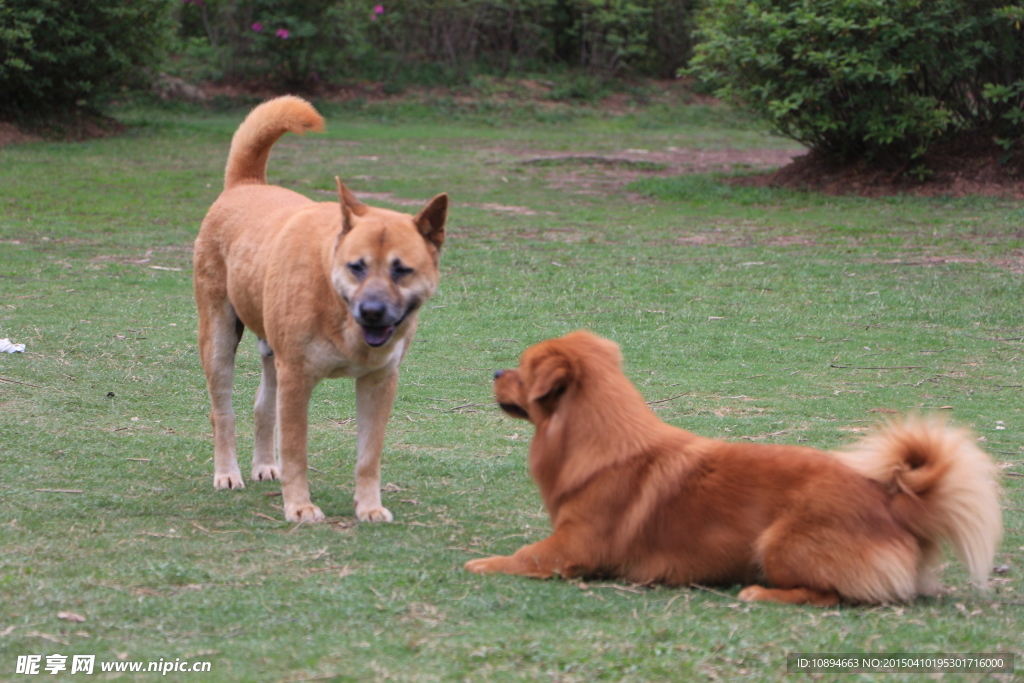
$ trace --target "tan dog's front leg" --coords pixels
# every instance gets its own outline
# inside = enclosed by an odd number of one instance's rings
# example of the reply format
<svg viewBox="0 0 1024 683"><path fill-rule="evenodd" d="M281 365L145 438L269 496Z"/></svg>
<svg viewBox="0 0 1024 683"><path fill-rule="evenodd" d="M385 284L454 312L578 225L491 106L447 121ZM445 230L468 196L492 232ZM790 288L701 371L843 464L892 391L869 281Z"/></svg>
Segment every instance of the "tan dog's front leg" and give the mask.
<svg viewBox="0 0 1024 683"><path fill-rule="evenodd" d="M356 380L357 422L357 462L356 466L355 507L357 518L361 521L393 521L393 514L383 507L380 496L380 464L386 428L396 393L398 376L396 370L387 369L361 377Z"/></svg>
<svg viewBox="0 0 1024 683"><path fill-rule="evenodd" d="M281 479L283 487L283 500L286 520L292 522L318 522L325 519L323 512L311 502L307 476L307 454L308 404L315 383L303 374L301 368L291 368L278 361L277 368L278 379L277 392L277 422L278 448L281 459Z"/></svg>
<svg viewBox="0 0 1024 683"><path fill-rule="evenodd" d="M566 578L585 575L590 567L573 558L579 554L573 550L573 544L562 534L557 533L539 542L521 548L511 556L498 556L473 560L466 563L463 568L473 573L482 574L502 573L544 579L552 578L556 574Z"/></svg>

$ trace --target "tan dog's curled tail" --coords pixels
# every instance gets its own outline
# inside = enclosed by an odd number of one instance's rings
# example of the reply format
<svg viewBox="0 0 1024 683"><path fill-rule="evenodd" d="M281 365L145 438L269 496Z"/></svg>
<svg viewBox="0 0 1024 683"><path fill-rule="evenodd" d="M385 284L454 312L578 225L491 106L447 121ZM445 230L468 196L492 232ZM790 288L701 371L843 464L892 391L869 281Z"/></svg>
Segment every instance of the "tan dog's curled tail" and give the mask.
<svg viewBox="0 0 1024 683"><path fill-rule="evenodd" d="M267 184L266 167L271 147L285 133L289 131L301 135L307 131L322 132L324 128L324 121L309 102L296 96L282 96L268 101L254 108L239 127L233 137L228 158L225 175L225 191L240 185Z"/></svg>
<svg viewBox="0 0 1024 683"><path fill-rule="evenodd" d="M894 495L893 511L901 521L921 542L926 555L934 555L940 540L948 543L967 568L976 586L985 587L1002 534L1002 518L996 467L988 455L979 448L973 435L968 430L953 428L936 418L910 418L906 422L889 424L837 455L843 462L865 476L882 484ZM930 568L922 565L921 572L926 573Z"/></svg>

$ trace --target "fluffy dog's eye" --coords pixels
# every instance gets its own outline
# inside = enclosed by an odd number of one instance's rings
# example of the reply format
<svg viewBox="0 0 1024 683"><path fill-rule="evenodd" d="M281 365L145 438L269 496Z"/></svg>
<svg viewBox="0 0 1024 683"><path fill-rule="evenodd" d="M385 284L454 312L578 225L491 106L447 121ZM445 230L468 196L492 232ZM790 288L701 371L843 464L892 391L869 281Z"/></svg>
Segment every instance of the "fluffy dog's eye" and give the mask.
<svg viewBox="0 0 1024 683"><path fill-rule="evenodd" d="M391 273L393 280L398 280L405 276L412 274L414 270L406 266L400 260L395 260L392 265Z"/></svg>
<svg viewBox="0 0 1024 683"><path fill-rule="evenodd" d="M349 271L358 278L361 279L366 275L366 264L361 258L360 260L353 262L347 264Z"/></svg>

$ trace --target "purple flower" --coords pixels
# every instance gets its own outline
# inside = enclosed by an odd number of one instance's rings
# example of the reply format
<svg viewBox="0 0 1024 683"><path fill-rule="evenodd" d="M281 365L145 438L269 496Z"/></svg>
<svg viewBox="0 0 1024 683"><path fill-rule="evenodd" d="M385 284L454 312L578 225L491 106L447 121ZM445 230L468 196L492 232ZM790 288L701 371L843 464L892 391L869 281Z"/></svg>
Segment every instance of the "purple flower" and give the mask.
<svg viewBox="0 0 1024 683"><path fill-rule="evenodd" d="M263 26L260 22L256 22L251 25L251 29L256 32L260 32L263 30Z"/></svg>
<svg viewBox="0 0 1024 683"><path fill-rule="evenodd" d="M283 28L279 28L275 33L276 37L286 40L288 39L290 34L288 30Z"/></svg>
<svg viewBox="0 0 1024 683"><path fill-rule="evenodd" d="M378 16L383 14L385 10L383 5L376 5L373 9L373 13Z"/></svg>

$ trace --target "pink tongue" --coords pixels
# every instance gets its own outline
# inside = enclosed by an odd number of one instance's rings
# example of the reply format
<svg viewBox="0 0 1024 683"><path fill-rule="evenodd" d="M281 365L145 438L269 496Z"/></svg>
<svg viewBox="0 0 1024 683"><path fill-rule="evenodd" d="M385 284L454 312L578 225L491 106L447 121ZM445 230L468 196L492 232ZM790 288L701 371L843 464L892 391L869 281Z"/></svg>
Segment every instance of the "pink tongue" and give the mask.
<svg viewBox="0 0 1024 683"><path fill-rule="evenodd" d="M362 329L365 341L369 344L374 346L383 344L388 340L394 329L394 326L378 327L369 327L363 326Z"/></svg>

